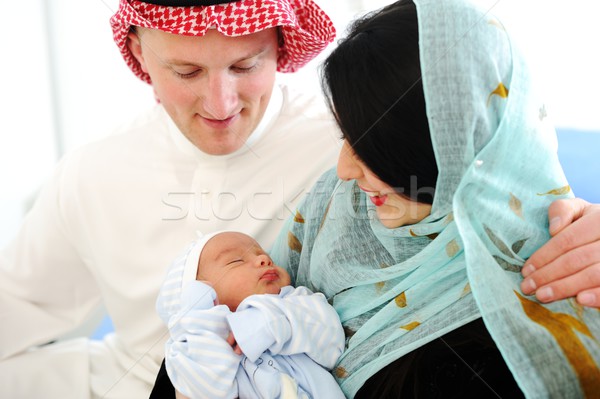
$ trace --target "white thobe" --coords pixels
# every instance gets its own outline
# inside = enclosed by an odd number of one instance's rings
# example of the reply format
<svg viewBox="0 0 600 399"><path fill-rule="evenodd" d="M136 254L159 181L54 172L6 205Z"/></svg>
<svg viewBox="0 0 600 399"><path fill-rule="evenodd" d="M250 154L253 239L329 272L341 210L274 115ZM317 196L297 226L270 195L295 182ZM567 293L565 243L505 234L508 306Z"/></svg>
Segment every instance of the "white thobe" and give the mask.
<svg viewBox="0 0 600 399"><path fill-rule="evenodd" d="M167 333L154 308L161 281L169 264L196 233L227 229L239 230L252 236L266 248L270 246L284 221L320 174L335 164L339 147L339 132L320 97L300 94L283 87L276 87L264 118L246 146L229 155L213 156L201 152L184 137L160 104L117 133L73 151L59 164L52 178L45 186L15 239L0 254L0 398L144 398L148 396L160 365ZM29 349L53 340L79 325L102 301L111 317L116 330L100 342L81 339Z"/></svg>

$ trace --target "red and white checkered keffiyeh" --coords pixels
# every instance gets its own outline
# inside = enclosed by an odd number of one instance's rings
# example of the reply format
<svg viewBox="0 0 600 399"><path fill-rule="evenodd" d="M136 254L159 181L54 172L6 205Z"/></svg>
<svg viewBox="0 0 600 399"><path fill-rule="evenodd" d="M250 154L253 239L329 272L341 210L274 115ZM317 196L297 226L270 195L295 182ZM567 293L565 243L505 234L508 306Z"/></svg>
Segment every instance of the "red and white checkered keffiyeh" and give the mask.
<svg viewBox="0 0 600 399"><path fill-rule="evenodd" d="M127 36L132 26L136 26L155 29L174 34L194 36L202 36L210 28L215 28L221 33L227 36L238 36L250 34L269 28L280 26L284 44L279 49L277 70L281 72L294 72L318 55L335 38L335 29L331 20L320 7L311 0L244 0L210 6L172 7L155 5L135 0L120 0L119 9L110 20L115 41L128 65L137 76L146 82L151 83L150 76L141 70L141 66L127 47Z"/></svg>

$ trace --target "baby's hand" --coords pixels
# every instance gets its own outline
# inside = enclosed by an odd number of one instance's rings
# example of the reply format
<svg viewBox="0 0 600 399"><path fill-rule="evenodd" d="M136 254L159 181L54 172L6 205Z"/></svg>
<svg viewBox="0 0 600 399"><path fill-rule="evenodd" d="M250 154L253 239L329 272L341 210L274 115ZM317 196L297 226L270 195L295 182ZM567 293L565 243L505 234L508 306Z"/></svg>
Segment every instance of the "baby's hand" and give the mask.
<svg viewBox="0 0 600 399"><path fill-rule="evenodd" d="M240 355L244 354L243 353L240 347L238 346L234 336L232 332L230 332L228 337L227 340L227 341L231 346L236 354Z"/></svg>

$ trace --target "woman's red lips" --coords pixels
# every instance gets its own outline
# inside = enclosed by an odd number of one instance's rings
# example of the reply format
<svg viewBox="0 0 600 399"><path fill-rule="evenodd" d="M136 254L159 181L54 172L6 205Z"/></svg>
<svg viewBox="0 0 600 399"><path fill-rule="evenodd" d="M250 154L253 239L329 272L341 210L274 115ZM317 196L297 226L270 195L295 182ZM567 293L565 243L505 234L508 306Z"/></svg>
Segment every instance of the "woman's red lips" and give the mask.
<svg viewBox="0 0 600 399"><path fill-rule="evenodd" d="M382 195L384 196L371 196L369 197L372 202L375 206L380 206L384 205L387 199L387 195Z"/></svg>
<svg viewBox="0 0 600 399"><path fill-rule="evenodd" d="M359 186L360 189L368 196L372 203L376 206L380 206L384 205L387 199L387 195L386 194L382 195L378 192L365 189L363 187Z"/></svg>

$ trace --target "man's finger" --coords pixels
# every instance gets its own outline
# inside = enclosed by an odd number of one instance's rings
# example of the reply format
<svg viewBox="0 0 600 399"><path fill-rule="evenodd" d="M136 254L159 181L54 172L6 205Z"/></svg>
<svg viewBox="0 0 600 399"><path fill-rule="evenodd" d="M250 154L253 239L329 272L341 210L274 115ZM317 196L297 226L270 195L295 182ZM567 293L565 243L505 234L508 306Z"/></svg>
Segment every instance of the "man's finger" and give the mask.
<svg viewBox="0 0 600 399"><path fill-rule="evenodd" d="M586 209L590 204L584 200L577 198L572 199L563 199L554 201L548 208L549 230L553 237L574 221L580 218L584 213Z"/></svg>
<svg viewBox="0 0 600 399"><path fill-rule="evenodd" d="M577 296L577 302L584 306L600 308L600 288L596 288L587 290L580 292Z"/></svg>
<svg viewBox="0 0 600 399"><path fill-rule="evenodd" d="M523 276L527 277L533 273L542 269L552 262L556 261L561 255L566 254L570 251L596 241L600 240L600 212L594 211L576 220L565 228L557 235L552 238L533 254L526 262L522 271ZM594 210L600 208L589 207Z"/></svg>
<svg viewBox="0 0 600 399"><path fill-rule="evenodd" d="M520 285L524 294L531 294L538 288L554 282L558 282L567 277L581 272L587 268L600 264L600 241L595 241L572 250L565 254L559 257L542 268L534 271L524 270L523 274L525 278ZM584 289L590 288L590 286L583 286L578 290L572 294L574 295Z"/></svg>
<svg viewBox="0 0 600 399"><path fill-rule="evenodd" d="M582 293L587 292L596 293L600 286L600 262L583 269L579 272L538 288L535 292L536 298L541 302L546 303L571 297L582 295L582 300L586 300L590 303L596 303L598 297L594 298L590 298Z"/></svg>

